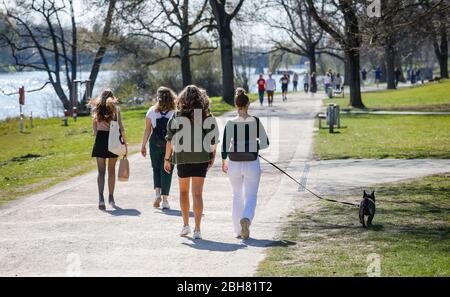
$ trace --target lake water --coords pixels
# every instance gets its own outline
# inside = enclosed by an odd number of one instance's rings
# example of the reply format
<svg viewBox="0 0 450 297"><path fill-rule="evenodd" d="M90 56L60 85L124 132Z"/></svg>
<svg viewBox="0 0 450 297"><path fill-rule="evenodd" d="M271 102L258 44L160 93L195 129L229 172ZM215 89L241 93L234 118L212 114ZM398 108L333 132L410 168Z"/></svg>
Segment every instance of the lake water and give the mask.
<svg viewBox="0 0 450 297"><path fill-rule="evenodd" d="M0 73L0 120L13 117L19 117L20 109L18 98L18 94L8 96L9 93L17 92L22 85L25 86L25 90L31 90L41 88L48 79L47 73L43 71L35 71L31 72L5 73ZM52 86L48 83L42 90L25 94L25 104L23 107L24 116L28 117L32 111L34 117L55 117L62 116L63 112L63 107ZM107 87L114 73L113 71L100 71L93 91L93 95L98 94L102 88ZM87 79L89 76L89 72L81 72L81 79Z"/></svg>
<svg viewBox="0 0 450 297"><path fill-rule="evenodd" d="M18 94L8 96L9 93L17 92L20 86L25 86L25 90L31 90L40 88L48 79L47 73L43 71L33 71L35 72L0 73L0 120L11 118L18 117L20 113L20 108L18 100ZM63 107L52 86L48 83L42 90L25 94L25 104L23 107L23 113L27 118L32 111L33 117L40 117L44 118L51 117L58 117L63 115ZM114 75L115 71L101 71L97 79L93 92L93 97L100 93L102 89L109 87L109 83ZM250 78L250 92L257 92L256 82L258 78L258 74L252 74ZM90 73L82 71L80 79L87 79ZM273 75L274 79L278 82L282 75ZM304 69L292 69L300 74L304 72ZM292 89L292 83L289 88ZM302 76L299 77L301 82ZM267 68L264 72L267 73ZM280 85L277 89L280 90ZM79 97L84 93L82 92Z"/></svg>

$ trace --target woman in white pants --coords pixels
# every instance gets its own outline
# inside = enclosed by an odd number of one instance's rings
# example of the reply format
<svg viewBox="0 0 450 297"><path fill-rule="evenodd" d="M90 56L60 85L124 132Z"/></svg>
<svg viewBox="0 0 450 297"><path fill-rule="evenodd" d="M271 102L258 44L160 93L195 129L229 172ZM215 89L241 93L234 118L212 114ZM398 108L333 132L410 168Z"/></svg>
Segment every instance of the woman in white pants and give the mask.
<svg viewBox="0 0 450 297"><path fill-rule="evenodd" d="M255 214L255 210L257 202L257 195L260 181L261 173L260 163L258 155L259 149L266 149L269 145L269 141L265 130L259 119L248 114L248 110L250 102L248 97L243 89L237 89L235 99L235 103L238 113L237 117L227 122L224 131L222 147L222 169L229 177L233 190L233 208L232 215L235 232L238 238L248 239L250 235L250 226Z"/></svg>

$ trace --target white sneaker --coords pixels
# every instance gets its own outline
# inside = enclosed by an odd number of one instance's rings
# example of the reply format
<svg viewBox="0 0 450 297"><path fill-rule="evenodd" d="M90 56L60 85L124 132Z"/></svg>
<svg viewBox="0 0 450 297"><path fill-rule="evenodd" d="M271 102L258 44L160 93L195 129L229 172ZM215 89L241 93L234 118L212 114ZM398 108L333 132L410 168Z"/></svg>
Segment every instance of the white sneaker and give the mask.
<svg viewBox="0 0 450 297"><path fill-rule="evenodd" d="M162 209L169 210L170 210L170 206L168 201L163 201L162 204Z"/></svg>
<svg viewBox="0 0 450 297"><path fill-rule="evenodd" d="M180 232L180 236L185 236L189 234L190 232L191 234L191 230L190 226L184 226L182 229L181 234Z"/></svg>
<svg viewBox="0 0 450 297"><path fill-rule="evenodd" d="M202 239L201 232L199 231L194 231L193 238L196 239Z"/></svg>

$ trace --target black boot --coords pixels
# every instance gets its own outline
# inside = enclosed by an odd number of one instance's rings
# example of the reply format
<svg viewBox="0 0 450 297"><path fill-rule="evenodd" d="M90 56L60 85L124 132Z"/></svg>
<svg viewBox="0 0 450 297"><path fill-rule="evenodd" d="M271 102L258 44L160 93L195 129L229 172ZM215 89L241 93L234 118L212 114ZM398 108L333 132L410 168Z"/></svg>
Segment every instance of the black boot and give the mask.
<svg viewBox="0 0 450 297"><path fill-rule="evenodd" d="M99 194L99 204L98 206L99 210L103 210L102 211L106 210L104 198L103 194Z"/></svg>
<svg viewBox="0 0 450 297"><path fill-rule="evenodd" d="M115 206L114 196L110 194L109 197L109 203L112 207L116 207Z"/></svg>

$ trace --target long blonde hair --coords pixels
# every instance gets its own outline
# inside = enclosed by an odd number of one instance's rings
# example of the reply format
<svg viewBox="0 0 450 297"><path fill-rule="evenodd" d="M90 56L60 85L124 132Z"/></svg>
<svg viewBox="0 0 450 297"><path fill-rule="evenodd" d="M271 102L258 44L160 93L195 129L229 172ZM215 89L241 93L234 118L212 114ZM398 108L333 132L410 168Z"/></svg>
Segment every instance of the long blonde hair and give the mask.
<svg viewBox="0 0 450 297"><path fill-rule="evenodd" d="M172 89L165 87L159 87L157 91L155 108L157 112L165 112L175 110L177 97L175 93Z"/></svg>
<svg viewBox="0 0 450 297"><path fill-rule="evenodd" d="M116 112L116 104L118 104L118 99L114 97L113 92L109 89L105 89L100 96L94 99L89 101L89 105L91 106L93 119L98 122L109 122L113 120L115 116Z"/></svg>

